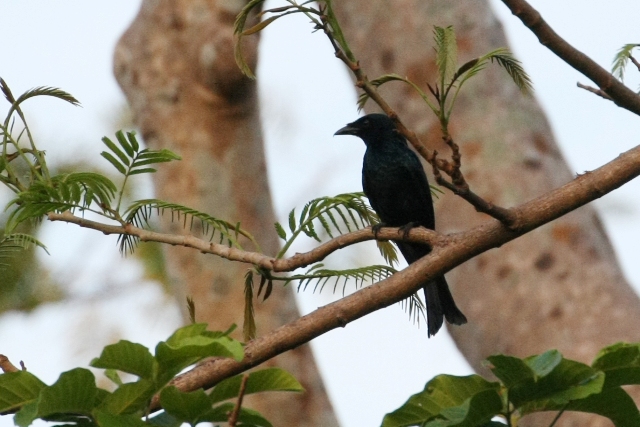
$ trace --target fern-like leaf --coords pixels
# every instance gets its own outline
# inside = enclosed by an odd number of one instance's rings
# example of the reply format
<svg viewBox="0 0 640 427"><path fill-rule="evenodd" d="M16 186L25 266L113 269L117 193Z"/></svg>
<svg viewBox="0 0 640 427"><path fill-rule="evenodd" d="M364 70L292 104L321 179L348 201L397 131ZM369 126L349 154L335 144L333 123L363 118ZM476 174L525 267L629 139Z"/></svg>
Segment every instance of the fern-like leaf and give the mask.
<svg viewBox="0 0 640 427"><path fill-rule="evenodd" d="M333 284L333 292L335 293L339 284L342 283L342 293L346 293L346 286L349 280L355 281L355 288L359 289L367 282L374 283L383 280L392 275L397 271L393 268L385 265L375 265L343 270L333 270L324 268L324 264L319 263L310 267L305 273L293 275L279 280L285 280L285 285L295 281L298 281L298 290L305 290L313 283L313 292L322 292L326 284L330 282Z"/></svg>
<svg viewBox="0 0 640 427"><path fill-rule="evenodd" d="M234 34L236 35L236 39L234 47L234 55L236 63L244 75L251 79L255 79L255 75L245 60L242 50L242 39L245 25L250 13L254 8L259 7L266 0L250 0L243 8L236 18L234 25Z"/></svg>
<svg viewBox="0 0 640 427"><path fill-rule="evenodd" d="M640 44L626 44L621 47L614 57L612 69L612 73L615 77L621 81L625 80L624 79L624 74L632 53L633 49L640 46Z"/></svg>
<svg viewBox="0 0 640 427"><path fill-rule="evenodd" d="M58 88L52 87L46 87L42 86L40 87L32 88L21 95L15 102L16 104L20 104L24 101L30 98L37 96L49 96L57 98L67 102L75 106L80 106L80 102L76 98L70 94Z"/></svg>
<svg viewBox="0 0 640 427"><path fill-rule="evenodd" d="M411 86L425 102L433 112L437 114L438 107L432 103L432 102L419 86L414 83L408 79L404 78L399 75L394 73L390 73L381 76L369 82L374 86L379 87L388 82L394 81L398 81L403 82ZM359 96L358 103L358 111L362 110L367 102L370 98L366 92L362 92Z"/></svg>
<svg viewBox="0 0 640 427"><path fill-rule="evenodd" d="M45 245L33 236L21 233L5 234L0 240L0 273L4 268L8 267L6 260L10 259L12 255L19 251L28 249L33 246L41 247L45 252L49 253Z"/></svg>
<svg viewBox="0 0 640 427"><path fill-rule="evenodd" d="M252 242L258 251L260 246L251 234L240 228L239 224L234 224L188 207L155 199L138 200L126 209L125 221L139 228L148 228L150 220L153 214L161 215L166 211L171 212L171 220L181 221L184 227L193 228L194 221L198 221L204 234L213 240L217 233L219 243L241 248L237 236L243 236ZM138 242L136 237L122 234L119 239L120 249L122 253L131 253Z"/></svg>
<svg viewBox="0 0 640 427"><path fill-rule="evenodd" d="M528 95L533 92L533 86L530 78L522 66L521 62L515 58L509 50L504 48L502 49L498 49L487 55L486 55L493 63L494 61L506 71L523 94Z"/></svg>
<svg viewBox="0 0 640 427"><path fill-rule="evenodd" d="M29 219L39 219L44 215L50 212L59 212L91 209L93 207L100 211L109 206L115 194L116 187L109 179L97 173L83 172L77 172L57 175L51 178L51 182L36 181L25 191L21 192L8 204L7 208L15 205L16 209L9 215L6 227L8 231L12 230L19 224Z"/></svg>
<svg viewBox="0 0 640 427"><path fill-rule="evenodd" d="M439 74L441 87L444 88L451 80L457 65L457 46L455 32L452 25L444 28L435 26L434 33L436 56L436 66L437 64Z"/></svg>

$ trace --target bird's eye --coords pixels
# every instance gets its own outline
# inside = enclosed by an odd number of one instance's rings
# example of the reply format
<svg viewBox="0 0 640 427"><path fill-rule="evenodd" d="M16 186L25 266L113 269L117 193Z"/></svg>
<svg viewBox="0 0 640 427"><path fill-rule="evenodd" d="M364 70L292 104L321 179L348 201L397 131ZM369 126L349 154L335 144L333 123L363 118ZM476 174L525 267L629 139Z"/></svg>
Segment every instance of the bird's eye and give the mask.
<svg viewBox="0 0 640 427"><path fill-rule="evenodd" d="M370 121L368 120L364 120L363 123L364 126L367 127L370 125Z"/></svg>

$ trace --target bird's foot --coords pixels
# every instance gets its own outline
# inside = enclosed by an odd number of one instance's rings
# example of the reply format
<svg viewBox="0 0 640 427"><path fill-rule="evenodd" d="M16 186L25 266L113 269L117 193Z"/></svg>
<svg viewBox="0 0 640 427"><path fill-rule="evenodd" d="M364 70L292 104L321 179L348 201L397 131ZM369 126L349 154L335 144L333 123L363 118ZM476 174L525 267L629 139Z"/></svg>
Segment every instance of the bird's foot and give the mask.
<svg viewBox="0 0 640 427"><path fill-rule="evenodd" d="M372 231L376 240L378 237L378 233L380 232L381 228L386 227L386 224L385 224L381 222L372 226Z"/></svg>
<svg viewBox="0 0 640 427"><path fill-rule="evenodd" d="M411 222L399 228L399 233L403 233L402 234L403 239L408 239L409 235L409 231L410 232L412 228L418 227L421 225L417 222Z"/></svg>

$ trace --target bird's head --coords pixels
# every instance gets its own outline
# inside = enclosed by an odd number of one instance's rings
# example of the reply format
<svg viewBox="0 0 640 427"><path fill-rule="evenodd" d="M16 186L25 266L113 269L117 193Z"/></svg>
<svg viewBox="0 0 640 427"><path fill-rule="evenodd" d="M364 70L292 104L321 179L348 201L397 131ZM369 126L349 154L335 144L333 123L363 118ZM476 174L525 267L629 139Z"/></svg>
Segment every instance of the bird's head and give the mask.
<svg viewBox="0 0 640 427"><path fill-rule="evenodd" d="M389 117L383 114L368 114L338 130L334 135L351 135L359 137L368 145L374 144L379 141L381 142L387 140L398 133L394 123Z"/></svg>

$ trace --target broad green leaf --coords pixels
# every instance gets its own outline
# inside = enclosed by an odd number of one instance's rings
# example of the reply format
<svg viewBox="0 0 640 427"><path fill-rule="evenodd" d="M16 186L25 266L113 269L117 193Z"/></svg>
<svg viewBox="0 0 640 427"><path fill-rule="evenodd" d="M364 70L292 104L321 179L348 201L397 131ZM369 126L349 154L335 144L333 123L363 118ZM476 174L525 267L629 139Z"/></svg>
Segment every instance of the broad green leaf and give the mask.
<svg viewBox="0 0 640 427"><path fill-rule="evenodd" d="M605 388L625 385L640 384L640 345L636 344L618 343L601 350L594 361L592 367L605 373Z"/></svg>
<svg viewBox="0 0 640 427"><path fill-rule="evenodd" d="M197 424L206 414L210 412L212 404L208 395L201 389L191 392L182 392L172 385L163 389L160 394L160 404L167 413L178 419L193 425Z"/></svg>
<svg viewBox="0 0 640 427"><path fill-rule="evenodd" d="M159 343L156 347L156 358L159 364L159 371L158 380L161 384L170 379L183 369L207 357L230 357L240 361L244 355L241 343L219 333L206 331L206 324L199 323L186 326L178 330L165 342Z"/></svg>
<svg viewBox="0 0 640 427"><path fill-rule="evenodd" d="M100 406L100 409L111 414L129 414L141 411L147 407L151 398L158 391L151 380L142 379L136 382L123 384L116 389L113 393L105 397Z"/></svg>
<svg viewBox="0 0 640 427"><path fill-rule="evenodd" d="M148 348L140 344L131 342L126 340L121 340L118 343L106 346L99 357L91 360L91 366L98 368L115 369L135 375L141 378L152 379L157 368L157 364Z"/></svg>
<svg viewBox="0 0 640 427"><path fill-rule="evenodd" d="M92 410L105 398L108 393L96 387L94 375L88 369L77 368L61 374L58 380L52 386L43 388L37 401L22 410L26 412L16 419L20 426L28 426L36 418L51 418L61 414L87 415L91 415Z"/></svg>
<svg viewBox="0 0 640 427"><path fill-rule="evenodd" d="M552 401L559 404L567 403L573 400L584 398L591 394L600 392L604 383L604 374L595 370L587 365L572 360L562 359L550 373L521 382L509 388L509 400L517 407L537 401ZM547 366L537 372L545 372Z"/></svg>
<svg viewBox="0 0 640 427"><path fill-rule="evenodd" d="M382 427L397 427L417 425L433 420L437 417L441 420L448 420L446 425L474 425L465 423L467 418L488 421L492 418L488 414L497 414L503 406L499 393L500 387L499 383L490 382L477 375L461 377L448 375L439 375L428 382L423 391L410 397L408 401L399 408L385 416L382 423Z"/></svg>
<svg viewBox="0 0 640 427"><path fill-rule="evenodd" d="M149 418L148 420L149 424L156 426L163 427L180 427L183 423L179 420L162 410L159 414Z"/></svg>
<svg viewBox="0 0 640 427"><path fill-rule="evenodd" d="M132 415L119 415L108 412L96 411L95 418L97 422L99 427L144 427L149 425L142 420L140 416Z"/></svg>
<svg viewBox="0 0 640 427"><path fill-rule="evenodd" d="M10 411L32 402L37 399L40 393L47 385L28 371L19 371L17 372L11 372L0 375L0 413Z"/></svg>
<svg viewBox="0 0 640 427"><path fill-rule="evenodd" d="M269 368L249 373L244 395L261 392L272 391L280 391L301 392L305 390L300 383L289 373L279 368ZM244 374L241 374L222 381L214 387L210 395L211 401L215 403L238 396Z"/></svg>

